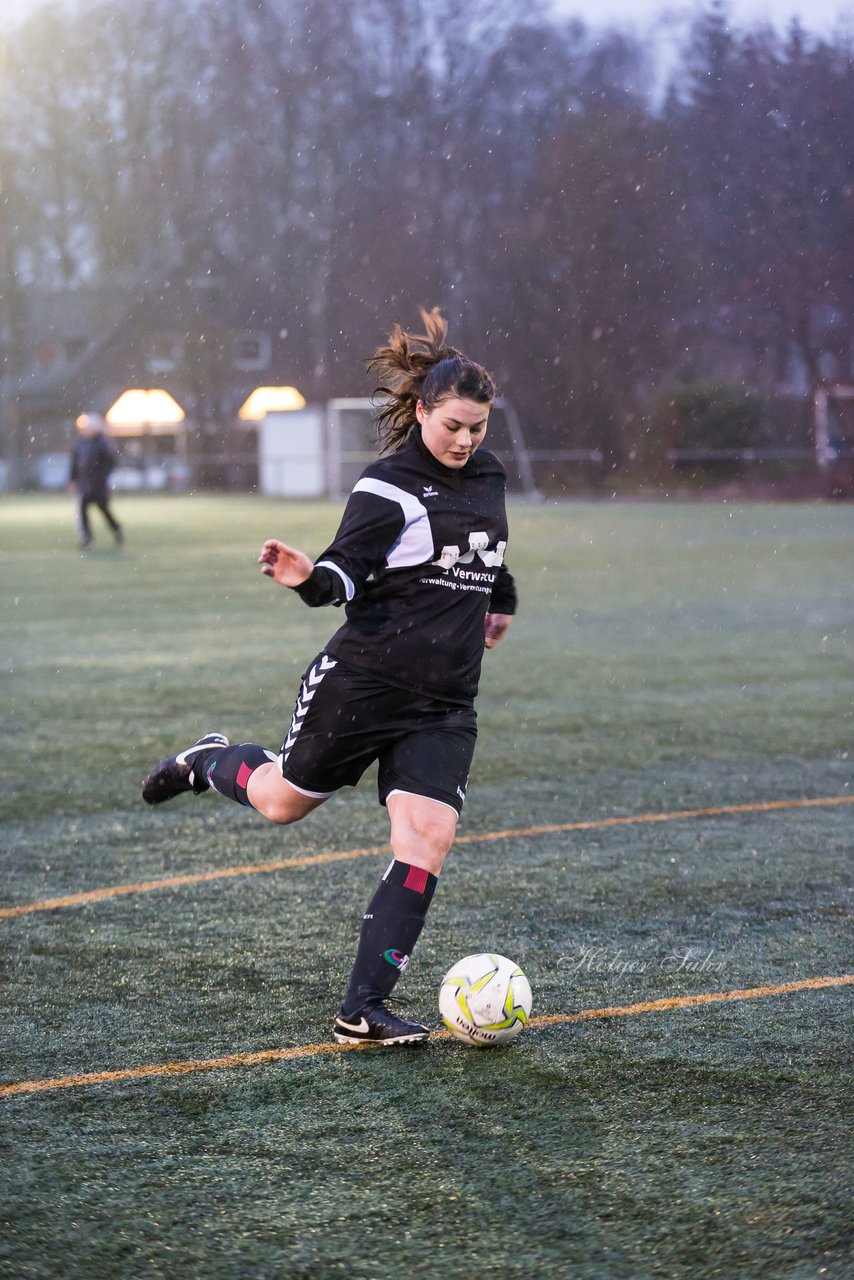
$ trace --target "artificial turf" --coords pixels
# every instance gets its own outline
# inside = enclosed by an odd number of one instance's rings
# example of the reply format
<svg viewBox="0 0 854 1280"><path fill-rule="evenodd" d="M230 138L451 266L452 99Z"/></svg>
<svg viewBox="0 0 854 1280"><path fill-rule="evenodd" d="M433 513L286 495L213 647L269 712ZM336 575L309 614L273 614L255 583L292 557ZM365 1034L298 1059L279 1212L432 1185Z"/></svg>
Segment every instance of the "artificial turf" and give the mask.
<svg viewBox="0 0 854 1280"><path fill-rule="evenodd" d="M322 1054L279 1063L0 1097L0 1275L14 1278L423 1276L752 1277L846 1276L851 1242L844 1182L850 987L529 1029L513 1050L481 1053L442 1039L421 1050ZM474 835L585 820L851 794L851 507L840 504L769 505L575 503L513 506L509 558L523 606L502 647L485 657L478 753L461 833ZM117 497L129 543L115 552L104 533L85 556L75 550L69 498L31 495L0 504L7 688L0 798L3 875L1 908L116 885L383 844L387 831L370 779L287 831L210 795L147 811L137 788L150 763L212 728L279 747L302 670L338 621L263 580L254 563L261 540L274 534L316 553L327 543L338 513L330 506L233 497ZM488 947L514 957L532 980L536 1014L554 1014L848 973L847 910L853 808L841 803L512 836L462 844L452 856L404 988L412 1012L434 1023L437 981L458 956ZM3 1083L325 1043L364 905L385 862L379 854L133 893L105 901L2 919Z"/></svg>

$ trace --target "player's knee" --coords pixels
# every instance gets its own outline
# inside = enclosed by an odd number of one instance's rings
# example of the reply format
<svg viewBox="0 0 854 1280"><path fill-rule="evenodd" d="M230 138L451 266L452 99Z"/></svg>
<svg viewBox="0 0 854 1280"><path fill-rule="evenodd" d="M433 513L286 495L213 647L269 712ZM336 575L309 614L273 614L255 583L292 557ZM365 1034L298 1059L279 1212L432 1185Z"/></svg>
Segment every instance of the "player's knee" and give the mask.
<svg viewBox="0 0 854 1280"><path fill-rule="evenodd" d="M321 797L308 797L292 788L283 778L277 767L272 763L268 766L262 766L254 771L247 786L247 797L253 808L275 825L288 825L298 821L323 801Z"/></svg>
<svg viewBox="0 0 854 1280"><path fill-rule="evenodd" d="M270 821L278 825L288 825L299 821L321 803L322 799L309 799L293 792L278 792L270 796L268 793L261 811Z"/></svg>
<svg viewBox="0 0 854 1280"><path fill-rule="evenodd" d="M450 810L446 815L440 811L435 814L422 812L411 816L407 821L394 823L390 842L395 856L404 861L413 861L437 874L452 846L457 819Z"/></svg>
<svg viewBox="0 0 854 1280"><path fill-rule="evenodd" d="M454 838L456 823L452 818L450 821L428 825L422 835L429 848L438 856L444 859L449 852Z"/></svg>
<svg viewBox="0 0 854 1280"><path fill-rule="evenodd" d="M286 781L282 786L265 788L264 796L256 796L260 803L256 803L256 798L250 791L250 802L265 818L281 827L287 827L293 822L299 822L325 801L325 796L306 796L288 786Z"/></svg>
<svg viewBox="0 0 854 1280"><path fill-rule="evenodd" d="M277 825L290 825L304 815L295 813L292 806L288 801L274 800L266 803L263 813L268 820Z"/></svg>

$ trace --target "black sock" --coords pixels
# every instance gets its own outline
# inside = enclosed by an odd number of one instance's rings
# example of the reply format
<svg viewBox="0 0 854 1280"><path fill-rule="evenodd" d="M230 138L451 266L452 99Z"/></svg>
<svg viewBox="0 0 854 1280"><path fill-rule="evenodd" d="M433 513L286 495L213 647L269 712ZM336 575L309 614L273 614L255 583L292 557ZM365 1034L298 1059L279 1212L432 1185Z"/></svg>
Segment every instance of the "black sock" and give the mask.
<svg viewBox="0 0 854 1280"><path fill-rule="evenodd" d="M247 795L247 785L252 773L261 765L269 763L276 758L261 746L250 742L226 747L214 747L196 754L191 760L192 775L196 779L202 778L218 793L247 807L252 807Z"/></svg>
<svg viewBox="0 0 854 1280"><path fill-rule="evenodd" d="M424 869L393 859L364 915L358 948L348 989L342 1007L343 1016L354 1014L366 1004L384 999L390 994L408 961L423 927L437 883L437 877Z"/></svg>

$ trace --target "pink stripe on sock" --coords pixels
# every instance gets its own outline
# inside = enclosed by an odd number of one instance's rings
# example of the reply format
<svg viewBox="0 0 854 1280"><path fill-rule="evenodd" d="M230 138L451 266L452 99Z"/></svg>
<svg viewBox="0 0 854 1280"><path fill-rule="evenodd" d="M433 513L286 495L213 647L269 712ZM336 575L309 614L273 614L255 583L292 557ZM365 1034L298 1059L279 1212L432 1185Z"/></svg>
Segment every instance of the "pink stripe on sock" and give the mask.
<svg viewBox="0 0 854 1280"><path fill-rule="evenodd" d="M254 770L248 766L244 761L240 766L237 773L236 782L237 786L245 789L250 778Z"/></svg>
<svg viewBox="0 0 854 1280"><path fill-rule="evenodd" d="M410 864L408 870L403 887L419 893L423 893L427 886L428 878L428 874L427 870Z"/></svg>

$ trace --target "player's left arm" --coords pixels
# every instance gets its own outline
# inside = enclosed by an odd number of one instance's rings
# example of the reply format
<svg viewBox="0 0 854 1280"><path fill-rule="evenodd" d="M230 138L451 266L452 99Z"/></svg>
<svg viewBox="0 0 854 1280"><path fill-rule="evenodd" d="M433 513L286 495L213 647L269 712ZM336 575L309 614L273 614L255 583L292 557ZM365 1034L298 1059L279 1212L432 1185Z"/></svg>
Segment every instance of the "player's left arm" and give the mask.
<svg viewBox="0 0 854 1280"><path fill-rule="evenodd" d="M484 643L486 648L495 648L506 632L517 609L518 599L514 579L503 563L499 569L493 588L484 622Z"/></svg>
<svg viewBox="0 0 854 1280"><path fill-rule="evenodd" d="M486 613L484 621L484 642L485 648L490 649L496 647L505 634L512 621L512 616L498 613Z"/></svg>

